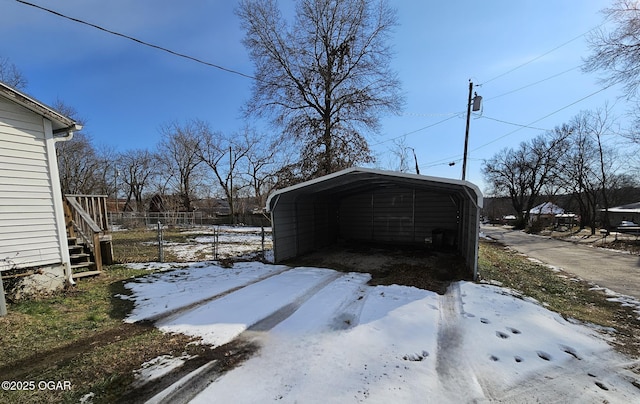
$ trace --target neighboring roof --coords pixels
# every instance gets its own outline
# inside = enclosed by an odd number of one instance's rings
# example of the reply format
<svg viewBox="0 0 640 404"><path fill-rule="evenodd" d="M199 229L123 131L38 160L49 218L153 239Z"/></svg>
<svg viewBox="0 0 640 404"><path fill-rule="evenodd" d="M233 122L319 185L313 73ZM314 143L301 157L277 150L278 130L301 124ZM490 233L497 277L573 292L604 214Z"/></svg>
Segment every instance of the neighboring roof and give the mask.
<svg viewBox="0 0 640 404"><path fill-rule="evenodd" d="M621 213L640 213L640 202L635 202L637 203L633 203L616 207L610 208L609 207L608 212Z"/></svg>
<svg viewBox="0 0 640 404"><path fill-rule="evenodd" d="M564 209L563 209L556 205L550 202L546 202L535 207L530 210L530 215L541 215L539 214L546 215L551 214L555 215L565 213Z"/></svg>
<svg viewBox="0 0 640 404"><path fill-rule="evenodd" d="M400 185L426 187L433 189L437 189L448 192L457 192L470 198L478 207L482 207L482 194L478 187L472 183L467 181L390 171L353 167L276 191L270 194L266 204L267 211L271 211L275 206L280 195L286 194L293 196L315 193L352 193L363 190L400 184Z"/></svg>
<svg viewBox="0 0 640 404"><path fill-rule="evenodd" d="M50 107L30 96L15 89L0 81L0 95L30 110L35 113L47 118L51 121L54 133L78 131L83 127L73 120L61 114Z"/></svg>

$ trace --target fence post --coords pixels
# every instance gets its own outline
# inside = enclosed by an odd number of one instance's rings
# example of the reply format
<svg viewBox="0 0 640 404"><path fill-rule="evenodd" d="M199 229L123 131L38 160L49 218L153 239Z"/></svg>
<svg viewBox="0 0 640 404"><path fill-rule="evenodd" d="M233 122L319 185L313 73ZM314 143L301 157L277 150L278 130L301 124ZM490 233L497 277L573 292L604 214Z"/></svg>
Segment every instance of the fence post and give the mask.
<svg viewBox="0 0 640 404"><path fill-rule="evenodd" d="M264 225L261 225L261 243L262 257L264 260L265 256L265 232Z"/></svg>
<svg viewBox="0 0 640 404"><path fill-rule="evenodd" d="M213 250L214 260L218 260L219 237L219 228L214 228L213 246Z"/></svg>
<svg viewBox="0 0 640 404"><path fill-rule="evenodd" d="M162 225L160 221L158 221L157 226L158 247L159 260L160 264L164 262L163 241L163 234Z"/></svg>

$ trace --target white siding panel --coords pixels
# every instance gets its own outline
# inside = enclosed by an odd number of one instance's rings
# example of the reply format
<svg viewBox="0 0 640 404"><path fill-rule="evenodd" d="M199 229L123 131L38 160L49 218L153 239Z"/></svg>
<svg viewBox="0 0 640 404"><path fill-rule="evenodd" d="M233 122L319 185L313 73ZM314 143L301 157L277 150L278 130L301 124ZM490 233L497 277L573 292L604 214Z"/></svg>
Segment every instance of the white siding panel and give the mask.
<svg viewBox="0 0 640 404"><path fill-rule="evenodd" d="M41 116L0 97L0 258L10 258L21 267L35 266L53 264L62 262L60 244L66 242L61 240L56 226L51 175L49 168L43 120Z"/></svg>

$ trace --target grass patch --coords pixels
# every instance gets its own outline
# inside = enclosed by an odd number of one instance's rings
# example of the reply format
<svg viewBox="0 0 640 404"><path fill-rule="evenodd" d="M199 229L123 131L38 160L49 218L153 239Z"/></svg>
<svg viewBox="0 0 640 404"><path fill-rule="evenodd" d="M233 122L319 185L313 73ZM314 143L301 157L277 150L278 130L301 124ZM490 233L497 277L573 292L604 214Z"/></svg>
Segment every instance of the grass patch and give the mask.
<svg viewBox="0 0 640 404"><path fill-rule="evenodd" d="M615 329L613 344L617 350L634 358L640 357L640 320L632 308L623 306L618 302L609 301L607 296L600 290L591 290L592 285L587 282L576 279L563 272L557 272L544 265L533 262L520 254L497 243L482 241L480 247L478 269L480 280L497 281L504 287L510 288L535 299L549 309L558 313L565 317L600 326L606 329Z"/></svg>
<svg viewBox="0 0 640 404"><path fill-rule="evenodd" d="M122 319L131 308L130 304L122 304L123 300L116 298L114 294L124 290L123 281L149 272L113 266L98 277L83 279L76 286L53 297L10 304L8 308L8 315L0 318L0 345L4 348L0 359L0 372L5 380L36 381L36 387L39 381L71 382L71 390L0 391L0 403L15 403L77 403L81 397L90 392L95 394L94 403L115 402L128 388L133 379L133 371L143 363L161 355L180 355L184 352L192 353L203 347L189 344L194 340L188 336L165 334L151 326L122 323Z"/></svg>
<svg viewBox="0 0 640 404"><path fill-rule="evenodd" d="M114 262L119 263L141 263L155 261L159 261L158 242L157 230L138 229L134 230L121 231L112 233L112 245ZM163 238L165 243L186 243L190 239L196 237L197 235L181 233L178 229L171 228L163 230ZM164 262L179 262L178 257L172 254L166 247L164 250Z"/></svg>

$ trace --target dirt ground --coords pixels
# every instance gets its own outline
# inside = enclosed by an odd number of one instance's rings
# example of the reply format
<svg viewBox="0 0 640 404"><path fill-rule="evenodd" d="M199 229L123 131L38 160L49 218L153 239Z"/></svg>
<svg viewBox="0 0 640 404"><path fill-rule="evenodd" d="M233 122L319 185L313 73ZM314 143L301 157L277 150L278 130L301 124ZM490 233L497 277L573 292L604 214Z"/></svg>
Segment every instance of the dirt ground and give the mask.
<svg viewBox="0 0 640 404"><path fill-rule="evenodd" d="M372 277L369 285L387 285L396 284L416 287L444 294L451 281L472 278L470 274L465 274L463 259L455 253L446 251L437 251L421 247L401 246L361 243L352 243L343 245L337 245L287 261L286 265L324 267L347 272L357 272L370 273Z"/></svg>

